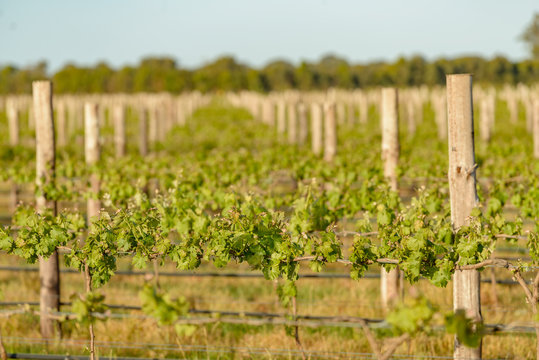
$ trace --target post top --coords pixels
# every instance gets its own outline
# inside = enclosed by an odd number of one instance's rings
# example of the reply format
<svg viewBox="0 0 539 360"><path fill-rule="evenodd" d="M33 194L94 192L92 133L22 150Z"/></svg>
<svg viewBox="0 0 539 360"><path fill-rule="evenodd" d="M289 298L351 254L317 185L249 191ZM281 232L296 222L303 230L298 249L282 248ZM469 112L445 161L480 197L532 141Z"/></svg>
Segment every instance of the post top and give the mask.
<svg viewBox="0 0 539 360"><path fill-rule="evenodd" d="M470 77L474 75L470 73L460 73L458 74L446 74L446 78L453 77Z"/></svg>
<svg viewBox="0 0 539 360"><path fill-rule="evenodd" d="M32 82L33 85L45 84L49 84L52 82L49 80L37 80Z"/></svg>

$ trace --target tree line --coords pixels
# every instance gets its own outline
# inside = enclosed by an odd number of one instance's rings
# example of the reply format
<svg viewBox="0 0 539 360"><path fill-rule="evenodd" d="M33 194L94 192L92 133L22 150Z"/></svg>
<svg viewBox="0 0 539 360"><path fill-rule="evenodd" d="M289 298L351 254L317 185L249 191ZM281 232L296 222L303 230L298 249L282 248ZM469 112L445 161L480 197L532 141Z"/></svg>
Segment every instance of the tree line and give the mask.
<svg viewBox="0 0 539 360"><path fill-rule="evenodd" d="M196 90L204 92L250 90L262 92L277 91L289 89L310 90L322 90L332 87L348 89L381 86L393 86L402 87L426 85L431 86L445 84L445 74L454 73L473 73L475 83L483 83L496 85L539 82L539 58L513 62L501 56L488 59L472 56L449 59L441 58L430 62L420 56L402 57L393 62L373 62L366 64L351 64L344 59L333 55L328 55L315 62L304 61L296 65L284 60L275 60L258 69L239 62L232 56L223 56L212 62L195 69L182 68L172 57L149 57L141 60L137 66L126 66L116 69L103 62L91 67L85 67L68 64L51 76L47 75L47 64L43 62L24 68L8 65L0 68L0 93L30 93L32 80L51 79L54 83L56 93L109 93L166 92L177 93Z"/></svg>

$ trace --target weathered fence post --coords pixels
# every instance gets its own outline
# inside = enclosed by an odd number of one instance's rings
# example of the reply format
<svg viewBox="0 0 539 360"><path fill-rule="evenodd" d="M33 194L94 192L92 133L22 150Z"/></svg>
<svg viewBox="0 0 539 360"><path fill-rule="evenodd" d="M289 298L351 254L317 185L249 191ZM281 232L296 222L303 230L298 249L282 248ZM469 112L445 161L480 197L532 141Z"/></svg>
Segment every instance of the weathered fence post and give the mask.
<svg viewBox="0 0 539 360"><path fill-rule="evenodd" d="M56 202L49 199L44 189L55 184L55 141L52 96L52 83L48 81L36 81L32 83L33 97L33 105L36 129L36 186L37 190L36 207L37 212L43 212L49 209L56 215ZM40 287L40 326L42 337L50 338L60 334L60 327L58 322L52 319L48 314L52 311L59 311L60 297L60 284L58 254L55 250L48 259L40 258L39 263Z"/></svg>
<svg viewBox="0 0 539 360"><path fill-rule="evenodd" d="M9 133L9 143L11 146L15 146L19 145L19 113L15 99L9 97L6 102L6 109L8 121ZM10 182L10 198L9 202L10 206L10 212L13 214L15 211L18 204L19 198L19 187L13 179Z"/></svg>
<svg viewBox="0 0 539 360"><path fill-rule="evenodd" d="M382 88L381 114L382 134L382 157L384 169L384 175L393 191L397 191L398 187L397 178L397 168L400 150L399 137L398 110L398 94L397 89L393 88ZM381 267L381 300L383 308L386 309L393 303L398 300L400 293L400 272L398 268L388 271Z"/></svg>
<svg viewBox="0 0 539 360"><path fill-rule="evenodd" d="M99 115L98 105L91 103L84 104L85 130L85 158L87 166L90 168L96 164L100 158L99 131ZM89 191L91 193L87 201L87 221L89 226L92 222L92 219L99 216L101 204L99 199L100 183L97 174L92 173L90 177ZM90 341L90 359L95 360L95 338L93 324L89 323ZM85 274L86 292L88 293L92 290L91 281L91 273L88 264L85 264ZM113 114L115 129L118 115L118 107L113 107ZM115 136L116 139L116 131Z"/></svg>
<svg viewBox="0 0 539 360"><path fill-rule="evenodd" d="M280 134L284 134L284 133L286 129L286 104L285 102L281 100L278 104L277 113L277 132Z"/></svg>
<svg viewBox="0 0 539 360"><path fill-rule="evenodd" d="M142 104L139 108L138 113L139 119L138 117L139 123L139 151L140 155L144 157L148 154L148 129L146 111L145 107Z"/></svg>
<svg viewBox="0 0 539 360"><path fill-rule="evenodd" d="M437 91L433 93L433 104L435 112L435 121L437 126L438 134L438 140L445 141L447 137L447 120L446 103L446 99L441 91Z"/></svg>
<svg viewBox="0 0 539 360"><path fill-rule="evenodd" d="M98 105L93 103L86 103L84 106L85 128L85 155L86 163L88 167L94 166L99 160L100 155L99 136L99 115ZM88 224L90 218L98 215L100 208L100 201L98 200L99 186L99 180L96 174L92 173L90 177L90 189L91 195L88 199L87 204L87 214Z"/></svg>
<svg viewBox="0 0 539 360"><path fill-rule="evenodd" d="M324 117L324 161L331 162L335 156L337 152L337 134L336 111L336 107L334 102L324 103L324 108L325 112Z"/></svg>
<svg viewBox="0 0 539 360"><path fill-rule="evenodd" d="M323 122L321 105L314 101L311 105L311 142L312 150L315 155L320 155L322 151L323 139Z"/></svg>
<svg viewBox="0 0 539 360"><path fill-rule="evenodd" d="M149 146L152 152L153 151L157 141L159 123L158 125L159 111L157 102L154 98L150 103L149 112L149 119L148 140Z"/></svg>
<svg viewBox="0 0 539 360"><path fill-rule="evenodd" d="M124 105L120 103L114 105L112 109L112 113L114 129L114 133L115 153L117 158L125 157L126 153L126 140L125 109Z"/></svg>
<svg viewBox="0 0 539 360"><path fill-rule="evenodd" d="M359 95L358 99L359 105L359 120L360 124L366 124L368 120L368 116L369 108L368 98L366 93L362 91Z"/></svg>
<svg viewBox="0 0 539 360"><path fill-rule="evenodd" d="M408 130L408 135L409 137L413 137L415 135L417 123L416 118L417 103L415 93L415 89L413 89L413 93L410 91L408 95L406 110Z"/></svg>
<svg viewBox="0 0 539 360"><path fill-rule="evenodd" d="M305 105L302 101L298 105L298 124L299 128L298 135L298 142L300 145L304 145L307 140L308 134L308 129L307 110Z"/></svg>
<svg viewBox="0 0 539 360"><path fill-rule="evenodd" d="M63 147L67 144L66 137L66 104L64 100L59 100L56 107L58 112L56 113L57 117L56 129L57 135L57 143L58 147Z"/></svg>
<svg viewBox="0 0 539 360"><path fill-rule="evenodd" d="M9 97L6 102L6 109L8 121L9 133L9 142L11 146L15 146L19 144L19 113L15 99Z"/></svg>
<svg viewBox="0 0 539 360"><path fill-rule="evenodd" d="M447 75L448 138L449 162L449 169L448 173L451 209L451 218L453 229L456 230L468 223L472 210L477 204L474 143L472 77L468 74L458 74L456 75ZM480 296L480 273L476 270L456 270L453 277L453 300L454 310L464 310L467 316L477 321L481 321ZM455 337L454 359L481 359L481 345L476 348L470 348L463 345Z"/></svg>
<svg viewBox="0 0 539 360"><path fill-rule="evenodd" d="M491 139L495 120L495 109L496 99L494 91L489 91L484 94L482 99L480 103L480 116L481 114L480 123L480 135L482 142L489 143Z"/></svg>
<svg viewBox="0 0 539 360"><path fill-rule="evenodd" d="M288 140L289 144L296 144L297 142L297 130L298 126L297 119L297 110L296 105L297 105L295 101L293 101L288 104Z"/></svg>

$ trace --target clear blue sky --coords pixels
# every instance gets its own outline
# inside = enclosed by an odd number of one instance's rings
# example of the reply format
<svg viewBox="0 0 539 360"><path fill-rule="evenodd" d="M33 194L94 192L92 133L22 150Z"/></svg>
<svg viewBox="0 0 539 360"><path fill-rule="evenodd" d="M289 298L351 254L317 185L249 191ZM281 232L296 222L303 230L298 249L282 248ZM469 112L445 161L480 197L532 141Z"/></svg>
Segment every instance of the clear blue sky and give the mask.
<svg viewBox="0 0 539 360"><path fill-rule="evenodd" d="M194 0L0 0L0 64L30 65L40 60L47 60L50 70L55 71L68 62L90 66L102 60L115 67L137 63L142 57L150 55L172 55L183 67L195 67L225 54L233 55L241 61L253 66L261 66L276 58L283 58L296 63L302 60L318 60L323 54L334 53L354 63L382 60L392 61L402 55L420 54L431 60L441 56L478 55L488 57L501 54L513 60L519 60L527 57L527 48L517 37L531 20L534 12L539 10L539 0L455 0L445 1L423 0Z"/></svg>

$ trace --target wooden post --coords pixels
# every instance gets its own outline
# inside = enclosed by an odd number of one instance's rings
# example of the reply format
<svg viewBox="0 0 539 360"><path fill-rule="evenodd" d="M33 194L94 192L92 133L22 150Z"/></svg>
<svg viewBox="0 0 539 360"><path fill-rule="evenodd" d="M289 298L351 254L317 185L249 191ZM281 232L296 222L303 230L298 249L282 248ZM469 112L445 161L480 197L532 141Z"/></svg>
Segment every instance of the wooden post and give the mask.
<svg viewBox="0 0 539 360"><path fill-rule="evenodd" d="M311 105L311 140L312 150L315 155L320 155L322 151L323 133L322 109L320 104L314 101Z"/></svg>
<svg viewBox="0 0 539 360"><path fill-rule="evenodd" d="M78 112L77 111L76 101L72 98L69 98L68 104L67 105L68 109L67 126L67 140L70 141L74 139L74 134L76 133L77 117Z"/></svg>
<svg viewBox="0 0 539 360"><path fill-rule="evenodd" d="M100 157L99 132L99 112L98 105L94 103L85 103L84 107L85 129L85 158L86 164L90 167L95 165L99 161ZM88 218L99 215L100 206L99 200L94 197L89 198L87 204L87 212ZM97 177L92 174L90 181L90 190L96 197L99 191L99 182Z"/></svg>
<svg viewBox="0 0 539 360"><path fill-rule="evenodd" d="M398 187L397 176L397 168L400 150L399 137L398 108L398 94L397 89L393 88L382 88L381 111L382 137L382 159L384 166L384 175L393 191L397 191ZM397 268L388 272L382 266L381 271L381 297L382 307L387 310L390 306L398 300L401 291L400 280L400 272Z"/></svg>
<svg viewBox="0 0 539 360"><path fill-rule="evenodd" d="M157 113L157 140L162 143L166 137L167 128L168 106L166 99L160 99L158 103L156 109Z"/></svg>
<svg viewBox="0 0 539 360"><path fill-rule="evenodd" d="M416 129L416 115L417 103L416 103L414 98L413 93L409 93L409 97L407 102L406 105L407 116L408 134L409 137L413 137L415 135Z"/></svg>
<svg viewBox="0 0 539 360"><path fill-rule="evenodd" d="M518 101L513 91L508 91L507 94L507 103L508 109L510 116L510 121L512 124L516 124L518 119Z"/></svg>
<svg viewBox="0 0 539 360"><path fill-rule="evenodd" d="M139 151L140 155L144 157L148 154L148 132L147 134L148 128L147 121L146 110L144 106L140 106L138 113L139 117Z"/></svg>
<svg viewBox="0 0 539 360"><path fill-rule="evenodd" d="M15 146L19 145L19 115L16 102L14 98L8 98L6 101L6 109L8 121L9 131L9 143L11 146ZM9 201L11 214L14 214L19 200L19 187L13 179L9 180L10 190L10 199Z"/></svg>
<svg viewBox="0 0 539 360"><path fill-rule="evenodd" d="M99 134L99 110L97 105L93 103L85 103L84 107L85 129L85 154L86 164L90 167L94 165L98 162L100 157ZM96 174L91 174L90 179L90 191L92 193L87 202L87 215L88 223L90 223L90 218L98 216L100 208L100 202L98 198L99 188L99 180Z"/></svg>
<svg viewBox="0 0 539 360"><path fill-rule="evenodd" d="M52 83L48 81L36 81L32 83L33 95L33 104L36 129L36 186L38 193L36 200L36 209L39 213L49 209L56 215L56 202L47 198L42 189L46 186L54 186L55 182L55 138L52 99ZM40 290L40 311L41 315L40 324L41 333L44 338L50 338L60 335L60 327L58 322L47 316L50 311L59 311L60 299L60 284L58 254L55 250L48 259L39 258Z"/></svg>
<svg viewBox="0 0 539 360"><path fill-rule="evenodd" d="M268 124L273 127L275 127L275 125L276 119L275 121L276 115L275 117L276 108L275 104L272 99L271 101L270 99L269 107L269 111Z"/></svg>
<svg viewBox="0 0 539 360"><path fill-rule="evenodd" d="M398 107L398 96L397 89L393 88L384 88L382 91L382 106L381 110L382 136L382 158L384 165L384 174L390 185L392 190L397 191L397 175L396 171L398 163L400 149L399 138Z"/></svg>
<svg viewBox="0 0 539 360"><path fill-rule="evenodd" d="M149 109L149 120L148 139L149 145L152 150L154 149L157 140L158 132L158 119L159 115L158 106L156 102L152 102Z"/></svg>
<svg viewBox="0 0 539 360"><path fill-rule="evenodd" d="M67 144L66 137L66 106L65 101L59 100L57 103L57 125L56 129L57 133L57 143L59 147L63 147Z"/></svg>
<svg viewBox="0 0 539 360"><path fill-rule="evenodd" d="M279 134L283 134L285 132L286 128L286 105L284 101L280 101L278 104L277 125L277 131Z"/></svg>
<svg viewBox="0 0 539 360"><path fill-rule="evenodd" d="M298 105L298 121L299 129L298 138L298 142L300 145L304 145L307 140L308 134L308 129L307 110L305 105L302 101Z"/></svg>
<svg viewBox="0 0 539 360"><path fill-rule="evenodd" d="M446 100L443 94L437 92L432 95L434 95L434 99L433 103L435 112L435 121L437 126L438 134L438 139L442 141L446 140L447 136Z"/></svg>
<svg viewBox="0 0 539 360"><path fill-rule="evenodd" d="M297 140L297 126L298 128L297 119L297 113L296 104L293 100L292 102L288 104L288 140L289 144L296 144Z"/></svg>
<svg viewBox="0 0 539 360"><path fill-rule="evenodd" d="M329 103L324 103L324 108L324 160L328 162L332 162L337 152L337 134L336 111L336 107L334 102Z"/></svg>
<svg viewBox="0 0 539 360"><path fill-rule="evenodd" d="M366 124L368 120L368 116L369 106L367 94L363 92L361 92L358 99L359 103L359 116L360 114L359 120L360 124Z"/></svg>
<svg viewBox="0 0 539 360"><path fill-rule="evenodd" d="M123 104L115 104L112 109L113 114L114 133L115 153L117 158L125 157L126 153L126 141L125 108Z"/></svg>
<svg viewBox="0 0 539 360"><path fill-rule="evenodd" d="M9 142L11 146L15 146L19 144L19 112L14 98L8 98L6 102L6 109L8 121L9 133Z"/></svg>
<svg viewBox="0 0 539 360"><path fill-rule="evenodd" d="M92 103L85 103L84 107L85 129L85 158L88 168L93 166L100 160L99 129L99 110L97 105ZM91 173L89 190L91 194L87 201L87 221L90 226L93 220L99 216L101 204L99 199L100 183L97 174ZM90 340L90 359L95 360L95 338L93 324L89 324ZM85 264L86 293L90 293L92 289L91 282L91 274L89 264ZM113 109L113 114L115 131L117 130L116 125L120 110L116 105ZM122 113L124 108L121 108ZM115 138L116 140L116 131Z"/></svg>
<svg viewBox="0 0 539 360"><path fill-rule="evenodd" d="M494 122L494 113L495 99L493 94L487 92L483 94L480 103L480 135L482 142L489 143L491 139L492 129Z"/></svg>
<svg viewBox="0 0 539 360"><path fill-rule="evenodd" d="M476 179L475 168L473 110L472 87L472 77L468 74L459 74L455 75L447 75L448 137L449 159L449 169L448 173L450 196L452 225L454 230L468 224L472 209L476 207L478 202L476 191ZM453 277L453 300L454 310L464 309L467 316L477 321L481 321L480 296L480 273L476 270L456 270ZM476 348L468 348L455 339L454 359L481 359L481 345Z"/></svg>

